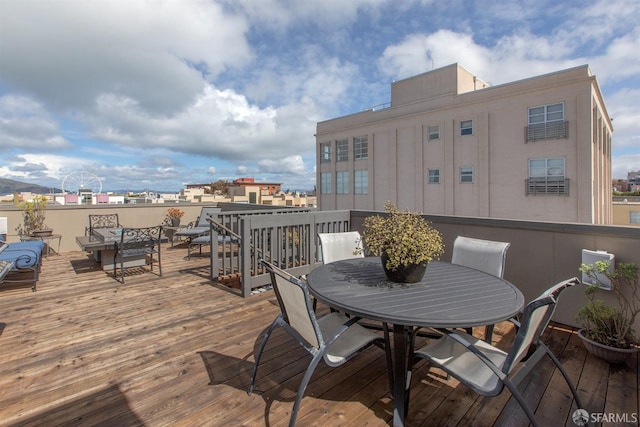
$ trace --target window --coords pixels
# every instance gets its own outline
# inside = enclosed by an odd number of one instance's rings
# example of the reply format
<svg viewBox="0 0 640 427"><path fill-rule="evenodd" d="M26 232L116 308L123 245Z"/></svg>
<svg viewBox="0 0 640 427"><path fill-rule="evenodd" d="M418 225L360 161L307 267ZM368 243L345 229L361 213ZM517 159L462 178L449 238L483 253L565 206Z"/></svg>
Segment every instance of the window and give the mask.
<svg viewBox="0 0 640 427"><path fill-rule="evenodd" d="M461 121L460 124L460 134L461 136L468 135L472 135L473 133L473 121L471 120L467 120L465 121Z"/></svg>
<svg viewBox="0 0 640 427"><path fill-rule="evenodd" d="M336 194L348 194L349 186L349 173L346 171L338 171L340 172L336 172Z"/></svg>
<svg viewBox="0 0 640 427"><path fill-rule="evenodd" d="M472 183L473 181L473 168L471 167L460 167L460 182L463 183Z"/></svg>
<svg viewBox="0 0 640 427"><path fill-rule="evenodd" d="M559 104L554 104L535 107L529 108L529 125L532 125L540 123L545 123L564 120L564 103L557 103Z"/></svg>
<svg viewBox="0 0 640 427"><path fill-rule="evenodd" d="M630 211L630 213L629 220L631 224L640 224L640 211Z"/></svg>
<svg viewBox="0 0 640 427"><path fill-rule="evenodd" d="M439 140L440 138L440 132L439 125L434 125L436 126L428 126L427 130L428 138L427 136L428 141Z"/></svg>
<svg viewBox="0 0 640 427"><path fill-rule="evenodd" d="M568 194L568 181L565 176L565 158L541 158L539 159L529 159L529 177L527 181L527 194Z"/></svg>
<svg viewBox="0 0 640 427"><path fill-rule="evenodd" d="M354 194L368 194L368 170L354 170Z"/></svg>
<svg viewBox="0 0 640 427"><path fill-rule="evenodd" d="M368 136L361 136L359 137L354 137L353 142L354 140L354 160L368 159Z"/></svg>
<svg viewBox="0 0 640 427"><path fill-rule="evenodd" d="M331 173L329 172L323 172L320 177L321 179L321 194L331 194Z"/></svg>
<svg viewBox="0 0 640 427"><path fill-rule="evenodd" d="M528 108L528 126L525 135L525 142L548 139L568 138L568 123L564 119L564 103L552 104Z"/></svg>
<svg viewBox="0 0 640 427"><path fill-rule="evenodd" d="M347 161L348 159L348 140L344 139L346 140L342 140L336 141L336 161L338 162Z"/></svg>
<svg viewBox="0 0 640 427"><path fill-rule="evenodd" d="M331 160L331 144L329 143L322 143L321 145L320 143L321 158L321 162L323 163L330 162Z"/></svg>
<svg viewBox="0 0 640 427"><path fill-rule="evenodd" d="M438 169L429 169L428 172L428 183L431 184L436 184L440 183L440 170Z"/></svg>

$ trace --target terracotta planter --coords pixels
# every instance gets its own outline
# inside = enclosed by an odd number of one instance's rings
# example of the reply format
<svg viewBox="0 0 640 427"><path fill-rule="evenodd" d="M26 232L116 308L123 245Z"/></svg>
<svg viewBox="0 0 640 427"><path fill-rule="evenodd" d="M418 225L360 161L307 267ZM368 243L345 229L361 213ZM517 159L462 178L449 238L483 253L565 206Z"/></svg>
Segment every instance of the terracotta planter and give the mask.
<svg viewBox="0 0 640 427"><path fill-rule="evenodd" d="M416 283L421 281L424 276L428 264L412 264L407 266L401 265L394 270L390 270L386 268L388 257L385 253L381 257L382 265L386 275L389 280L396 283Z"/></svg>
<svg viewBox="0 0 640 427"><path fill-rule="evenodd" d="M583 333L584 329L578 330L578 335L582 340L588 352L599 358L613 364L618 364L623 363L634 353L638 352L638 348L625 349L607 346L594 341L584 336Z"/></svg>

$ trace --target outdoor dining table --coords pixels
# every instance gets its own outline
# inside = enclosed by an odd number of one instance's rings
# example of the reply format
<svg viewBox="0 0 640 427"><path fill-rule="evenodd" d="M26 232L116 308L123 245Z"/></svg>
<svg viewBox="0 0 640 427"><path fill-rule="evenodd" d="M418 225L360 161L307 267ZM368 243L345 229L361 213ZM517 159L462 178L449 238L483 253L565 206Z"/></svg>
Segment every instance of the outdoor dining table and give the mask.
<svg viewBox="0 0 640 427"><path fill-rule="evenodd" d="M394 402L393 426L403 426L406 415L406 391L409 356L409 331L410 327L457 328L490 325L509 319L521 311L524 305L524 296L514 285L505 280L481 271L450 263L434 261L430 262L422 281L415 284L403 284L390 282L386 277L379 257L366 257L338 261L322 265L311 272L307 277L308 286L315 298L327 305L351 315L393 325L393 376L394 380L392 393Z"/></svg>

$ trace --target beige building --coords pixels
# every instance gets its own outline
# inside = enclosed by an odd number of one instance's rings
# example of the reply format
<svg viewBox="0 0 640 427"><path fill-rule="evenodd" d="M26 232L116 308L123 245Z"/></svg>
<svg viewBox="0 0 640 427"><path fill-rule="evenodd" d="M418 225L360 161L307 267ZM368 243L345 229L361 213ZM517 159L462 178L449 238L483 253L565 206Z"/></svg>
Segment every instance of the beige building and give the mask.
<svg viewBox="0 0 640 427"><path fill-rule="evenodd" d="M612 126L596 79L587 65L497 86L491 86L456 64L391 84L391 107L378 110L374 109L318 123L316 132L318 205L321 210L346 209L382 209L385 201L393 201L398 207L431 214L606 224L611 223L611 158Z"/></svg>
<svg viewBox="0 0 640 427"><path fill-rule="evenodd" d="M613 210L612 215L613 219L612 222L614 225L633 226L640 227L640 197L627 197L629 198L624 198L620 201L614 201L612 206Z"/></svg>

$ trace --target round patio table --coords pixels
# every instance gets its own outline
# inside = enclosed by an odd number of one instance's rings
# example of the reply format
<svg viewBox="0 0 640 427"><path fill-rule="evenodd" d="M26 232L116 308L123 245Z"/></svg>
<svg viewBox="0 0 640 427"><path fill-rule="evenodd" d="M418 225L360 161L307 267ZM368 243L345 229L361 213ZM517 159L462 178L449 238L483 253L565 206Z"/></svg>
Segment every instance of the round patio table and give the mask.
<svg viewBox="0 0 640 427"><path fill-rule="evenodd" d="M358 317L393 324L393 367L394 426L404 426L406 407L405 397L408 363L409 327L459 328L490 325L509 319L520 312L524 305L524 297L516 287L507 281L484 272L455 264L433 261L428 266L423 280L415 284L400 284L387 281L379 256L344 260L323 265L313 270L307 277L309 289L317 299L331 307Z"/></svg>

